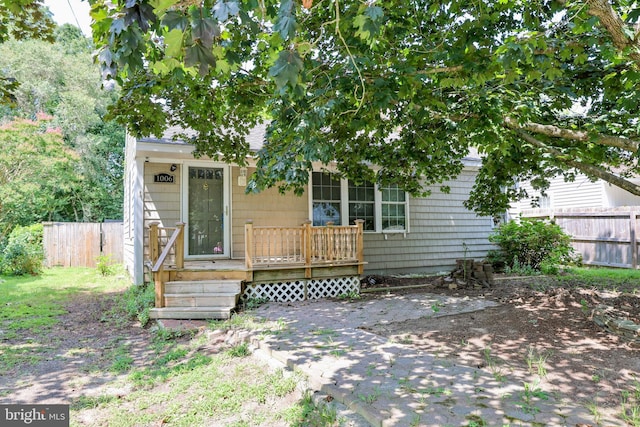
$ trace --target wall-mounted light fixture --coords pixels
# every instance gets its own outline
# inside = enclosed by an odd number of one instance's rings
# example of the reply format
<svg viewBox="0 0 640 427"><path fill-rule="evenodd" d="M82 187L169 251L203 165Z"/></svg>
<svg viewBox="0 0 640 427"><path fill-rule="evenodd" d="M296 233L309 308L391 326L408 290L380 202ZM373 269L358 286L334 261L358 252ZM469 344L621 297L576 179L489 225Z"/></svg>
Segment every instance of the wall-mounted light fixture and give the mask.
<svg viewBox="0 0 640 427"><path fill-rule="evenodd" d="M238 182L238 186L244 187L245 185L246 187L247 168L245 167L241 167L239 170Z"/></svg>
<svg viewBox="0 0 640 427"><path fill-rule="evenodd" d="M172 164L170 167L170 171L173 172L177 170L177 166L176 164Z"/></svg>

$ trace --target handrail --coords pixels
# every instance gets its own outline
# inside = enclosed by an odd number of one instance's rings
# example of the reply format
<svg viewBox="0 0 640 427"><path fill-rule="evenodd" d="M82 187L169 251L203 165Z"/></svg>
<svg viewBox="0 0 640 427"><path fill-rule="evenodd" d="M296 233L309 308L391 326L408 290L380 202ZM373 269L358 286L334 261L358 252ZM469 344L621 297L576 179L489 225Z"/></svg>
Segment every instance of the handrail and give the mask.
<svg viewBox="0 0 640 427"><path fill-rule="evenodd" d="M309 220L299 227L255 226L249 220L245 225L245 263L248 270L259 266L272 267L280 265L299 265L304 266L309 274L312 266L317 265L358 263L360 273L364 264L363 253L363 220L357 220L354 226L334 226L330 224L326 226L312 227Z"/></svg>
<svg viewBox="0 0 640 427"><path fill-rule="evenodd" d="M171 250L173 246L176 242L182 231L182 228L176 228L172 234L169 240L157 260L152 269L152 272L156 273L160 270Z"/></svg>
<svg viewBox="0 0 640 427"><path fill-rule="evenodd" d="M164 307L164 296L165 292L164 275L164 264L172 249L175 245L175 259L176 267L181 268L184 266L184 223L177 223L175 228L171 236L167 242L159 256L154 260L159 250L159 223L152 223L150 226L150 248L151 262L154 263L151 269L153 275L155 291L155 307L159 308Z"/></svg>

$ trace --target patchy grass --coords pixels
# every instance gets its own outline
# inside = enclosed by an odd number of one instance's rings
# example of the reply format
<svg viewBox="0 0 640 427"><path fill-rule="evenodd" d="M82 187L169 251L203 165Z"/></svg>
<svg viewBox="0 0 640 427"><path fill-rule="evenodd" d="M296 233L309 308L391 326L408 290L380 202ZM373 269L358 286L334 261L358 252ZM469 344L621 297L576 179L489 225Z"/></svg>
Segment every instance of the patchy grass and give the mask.
<svg viewBox="0 0 640 427"><path fill-rule="evenodd" d="M578 283L583 287L592 287L600 289L613 289L620 288L623 290L635 290L640 280L640 270L591 267L568 268L563 275L553 276L561 283L570 283L568 284Z"/></svg>
<svg viewBox="0 0 640 427"><path fill-rule="evenodd" d="M65 314L64 304L79 293L99 293L121 291L130 283L122 277L102 276L92 269L82 268L54 268L45 270L40 276L0 276L0 375L23 363L32 364L40 360L49 349L45 346L38 344L60 321L60 315Z"/></svg>

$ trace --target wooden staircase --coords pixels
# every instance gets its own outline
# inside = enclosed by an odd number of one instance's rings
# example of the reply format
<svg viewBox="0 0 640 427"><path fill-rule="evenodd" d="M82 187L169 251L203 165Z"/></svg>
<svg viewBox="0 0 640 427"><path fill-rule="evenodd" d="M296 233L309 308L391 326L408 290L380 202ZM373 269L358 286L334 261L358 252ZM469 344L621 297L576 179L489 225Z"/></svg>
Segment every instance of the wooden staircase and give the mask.
<svg viewBox="0 0 640 427"><path fill-rule="evenodd" d="M242 280L184 280L182 281L170 281L165 283L165 289L163 307L150 309L150 317L154 319L230 319L231 311L235 308L241 293L242 285Z"/></svg>

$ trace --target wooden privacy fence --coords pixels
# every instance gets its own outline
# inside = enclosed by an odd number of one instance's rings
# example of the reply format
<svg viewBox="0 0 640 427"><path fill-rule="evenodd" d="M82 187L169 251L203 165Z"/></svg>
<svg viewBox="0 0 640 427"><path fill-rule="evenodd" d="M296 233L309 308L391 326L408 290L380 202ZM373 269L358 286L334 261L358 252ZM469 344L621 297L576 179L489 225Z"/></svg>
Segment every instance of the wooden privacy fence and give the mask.
<svg viewBox="0 0 640 427"><path fill-rule="evenodd" d="M110 255L112 263L123 263L123 222L90 223L60 222L49 222L43 224L44 228L43 242L45 254L45 261L47 266L78 267L96 267L97 258L101 255Z"/></svg>
<svg viewBox="0 0 640 427"><path fill-rule="evenodd" d="M523 212L522 217L553 219L572 239L572 245L577 252L582 254L584 264L590 265L638 269L638 218L640 214L640 206L633 207L602 209L566 209L560 210L538 209Z"/></svg>

